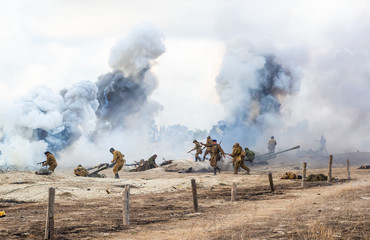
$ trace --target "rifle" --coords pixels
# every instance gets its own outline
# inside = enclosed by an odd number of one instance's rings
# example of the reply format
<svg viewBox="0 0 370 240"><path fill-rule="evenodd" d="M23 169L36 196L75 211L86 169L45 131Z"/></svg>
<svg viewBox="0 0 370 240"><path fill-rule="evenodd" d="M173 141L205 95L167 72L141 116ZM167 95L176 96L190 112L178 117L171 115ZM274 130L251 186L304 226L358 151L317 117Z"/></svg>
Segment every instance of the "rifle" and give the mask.
<svg viewBox="0 0 370 240"><path fill-rule="evenodd" d="M47 161L43 161L36 164L40 165L38 164L42 165L40 164L45 164L46 162Z"/></svg>

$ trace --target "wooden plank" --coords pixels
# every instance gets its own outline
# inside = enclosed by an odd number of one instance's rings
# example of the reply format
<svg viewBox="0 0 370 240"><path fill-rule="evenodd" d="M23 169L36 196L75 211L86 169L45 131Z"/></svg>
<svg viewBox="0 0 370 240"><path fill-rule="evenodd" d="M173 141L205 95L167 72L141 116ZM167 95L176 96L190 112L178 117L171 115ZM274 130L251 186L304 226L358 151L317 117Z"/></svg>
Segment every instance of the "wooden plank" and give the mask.
<svg viewBox="0 0 370 240"><path fill-rule="evenodd" d="M231 201L233 202L237 200L237 188L236 183L233 183L231 190Z"/></svg>
<svg viewBox="0 0 370 240"><path fill-rule="evenodd" d="M49 192L48 201L46 218L45 237L45 239L54 239L54 211L55 193L55 188L51 188L53 187L49 188Z"/></svg>
<svg viewBox="0 0 370 240"><path fill-rule="evenodd" d="M191 182L193 197L194 211L197 212L198 212L198 205L197 192L195 179L191 179Z"/></svg>
<svg viewBox="0 0 370 240"><path fill-rule="evenodd" d="M347 176L348 174L347 179L350 180L351 179L350 174L350 163L349 159L346 160L347 168Z"/></svg>
<svg viewBox="0 0 370 240"><path fill-rule="evenodd" d="M274 187L273 181L272 174L270 171L268 174L269 183L270 183L271 192L274 192L275 188L274 190Z"/></svg>
<svg viewBox="0 0 370 240"><path fill-rule="evenodd" d="M129 219L130 215L129 211L130 193L130 185L126 185L123 194L123 225L127 226L128 224L129 226Z"/></svg>
<svg viewBox="0 0 370 240"><path fill-rule="evenodd" d="M332 169L333 155L331 155L329 156L328 169L328 180L326 181L331 182L332 178Z"/></svg>

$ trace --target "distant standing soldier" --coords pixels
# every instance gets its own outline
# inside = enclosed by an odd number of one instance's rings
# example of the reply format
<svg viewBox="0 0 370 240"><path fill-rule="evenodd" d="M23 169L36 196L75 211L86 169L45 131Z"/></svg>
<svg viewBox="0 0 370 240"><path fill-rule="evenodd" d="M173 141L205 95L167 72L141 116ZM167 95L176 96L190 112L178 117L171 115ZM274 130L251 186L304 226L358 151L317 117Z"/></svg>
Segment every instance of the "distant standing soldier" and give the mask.
<svg viewBox="0 0 370 240"><path fill-rule="evenodd" d="M203 161L205 161L206 156L211 153L211 147L206 147L206 150L203 156ZM212 145L212 140L210 136L209 137L208 135L206 144L208 145Z"/></svg>
<svg viewBox="0 0 370 240"><path fill-rule="evenodd" d="M199 158L199 154L202 154L202 147L199 142L196 141L198 140L194 140L193 142L195 145L195 147L191 150L187 152L189 153L195 150L196 150L195 157L195 161L199 161L197 160L201 161L200 156Z"/></svg>
<svg viewBox="0 0 370 240"><path fill-rule="evenodd" d="M271 138L268 143L268 149L269 153L274 153L275 151L275 147L277 144L276 139L275 141L274 136L271 136Z"/></svg>
<svg viewBox="0 0 370 240"><path fill-rule="evenodd" d="M216 173L218 170L220 174L221 170L217 165L217 162L221 160L221 154L224 158L225 156L225 154L222 148L218 143L217 145L217 141L215 138L213 141L212 139L212 144L203 144L203 143L201 144L207 147L210 147L211 153L210 165L214 168L214 175L216 175Z"/></svg>
<svg viewBox="0 0 370 240"><path fill-rule="evenodd" d="M49 170L53 172L54 172L54 170L57 166L58 165L55 158L53 154L48 151L47 151L44 153L47 158L46 162L41 165L44 166L49 165L48 171Z"/></svg>
<svg viewBox="0 0 370 240"><path fill-rule="evenodd" d="M119 151L114 149L115 148L110 148L110 151L113 155L113 160L110 162L114 164L113 169L113 173L115 174L115 178L118 179L120 178L118 173L123 167L125 163L124 155Z"/></svg>
<svg viewBox="0 0 370 240"><path fill-rule="evenodd" d="M244 159L246 155L245 151L242 148L239 144L240 143L235 143L232 153L230 156L233 157L234 169L234 174L238 174L238 171L240 167L247 171L247 174L249 174L250 170L245 164Z"/></svg>
<svg viewBox="0 0 370 240"><path fill-rule="evenodd" d="M155 161L157 157L157 156L155 153L154 155L150 157L147 161L148 166L149 164L149 169L155 168L159 167L158 166Z"/></svg>

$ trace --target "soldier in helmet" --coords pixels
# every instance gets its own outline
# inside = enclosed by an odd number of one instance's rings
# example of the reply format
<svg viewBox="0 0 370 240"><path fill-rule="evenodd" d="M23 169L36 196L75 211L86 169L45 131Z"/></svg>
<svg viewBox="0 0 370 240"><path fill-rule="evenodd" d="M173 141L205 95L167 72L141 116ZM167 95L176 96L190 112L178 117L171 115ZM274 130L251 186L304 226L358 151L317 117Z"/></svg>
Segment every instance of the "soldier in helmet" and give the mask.
<svg viewBox="0 0 370 240"><path fill-rule="evenodd" d="M46 162L42 164L42 166L46 166L49 165L49 166L48 170L52 171L53 173L58 164L57 163L55 158L53 154L48 151L47 151L44 153L47 158Z"/></svg>
<svg viewBox="0 0 370 240"><path fill-rule="evenodd" d="M217 170L220 174L221 170L217 165L217 162L221 160L221 154L224 158L225 156L225 154L221 146L218 144L216 139L212 139L212 144L205 144L201 143L203 146L208 147L210 148L211 154L210 164L214 169L214 175L216 175Z"/></svg>
<svg viewBox="0 0 370 240"><path fill-rule="evenodd" d="M77 176L81 176L85 177L88 176L88 172L81 164L75 169L74 170L74 174Z"/></svg>
<svg viewBox="0 0 370 240"><path fill-rule="evenodd" d="M235 143L233 147L233 150L231 155L229 156L233 157L234 170L234 174L238 174L238 171L240 167L247 171L247 174L249 174L250 170L245 164L245 159L246 154L242 147L238 144L240 143Z"/></svg>
<svg viewBox="0 0 370 240"><path fill-rule="evenodd" d="M191 150L187 152L189 153L195 150L196 150L195 157L195 161L201 161L201 157L200 159L199 155L202 154L202 147L198 141L196 140L193 141L193 142L195 145L195 147Z"/></svg>
<svg viewBox="0 0 370 240"><path fill-rule="evenodd" d="M211 153L211 147L206 147L206 150L203 156L203 161L205 161L206 156ZM209 137L208 135L206 144L211 145L212 145L212 140L210 136Z"/></svg>
<svg viewBox="0 0 370 240"><path fill-rule="evenodd" d="M110 151L113 155L113 160L110 162L114 164L113 169L113 173L115 174L115 178L117 179L119 178L119 174L118 173L123 167L125 163L124 155L119 151L114 149L115 148L110 148Z"/></svg>
<svg viewBox="0 0 370 240"><path fill-rule="evenodd" d="M271 136L271 137L268 143L268 149L269 153L273 153L275 152L275 148L277 144L276 139L275 141L274 136Z"/></svg>

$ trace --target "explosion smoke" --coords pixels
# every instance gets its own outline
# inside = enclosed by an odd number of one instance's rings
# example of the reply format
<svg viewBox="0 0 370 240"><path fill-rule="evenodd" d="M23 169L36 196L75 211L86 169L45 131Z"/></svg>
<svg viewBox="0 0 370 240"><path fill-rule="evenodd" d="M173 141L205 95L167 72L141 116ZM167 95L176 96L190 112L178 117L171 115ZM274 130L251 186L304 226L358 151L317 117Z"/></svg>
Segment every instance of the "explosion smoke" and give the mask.
<svg viewBox="0 0 370 240"><path fill-rule="evenodd" d="M228 149L236 142L240 142L242 145L255 146L257 136L262 134L264 128L272 121L278 121L278 117L280 113L281 99L288 95L293 94L299 90L300 76L299 69L292 66L285 65L277 60L273 55L260 54L254 52L242 42L236 41L230 43L220 72L216 80L216 88L220 97L221 102L227 110L227 117L225 121L221 121L211 129L211 136L219 139L223 141Z"/></svg>

